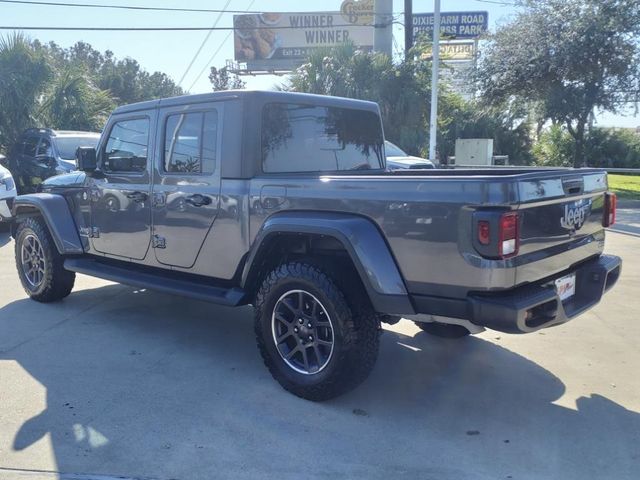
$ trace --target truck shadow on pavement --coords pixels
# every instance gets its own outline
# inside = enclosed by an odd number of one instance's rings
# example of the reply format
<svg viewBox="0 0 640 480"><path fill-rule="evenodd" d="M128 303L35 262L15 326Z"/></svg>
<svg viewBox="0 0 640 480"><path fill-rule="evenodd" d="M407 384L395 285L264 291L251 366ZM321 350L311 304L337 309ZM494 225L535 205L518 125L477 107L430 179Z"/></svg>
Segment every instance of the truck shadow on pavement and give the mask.
<svg viewBox="0 0 640 480"><path fill-rule="evenodd" d="M0 364L13 361L18 365L14 387L0 407L0 418L12 416L0 439L0 467L21 468L30 463L13 459L48 438L59 472L153 478L208 479L221 474L224 478L300 478L354 477L393 478L634 478L639 466L640 415L600 395L577 398L574 409L552 403L565 395L565 385L548 371L524 357L483 339L441 340L421 332L411 336L387 330L383 335L378 363L371 377L355 391L327 403L314 404L285 393L262 366L253 337L251 309L231 309L118 285L78 291L59 304L43 305L24 299L0 308ZM33 380L46 389L45 409L33 408L22 385Z"/></svg>

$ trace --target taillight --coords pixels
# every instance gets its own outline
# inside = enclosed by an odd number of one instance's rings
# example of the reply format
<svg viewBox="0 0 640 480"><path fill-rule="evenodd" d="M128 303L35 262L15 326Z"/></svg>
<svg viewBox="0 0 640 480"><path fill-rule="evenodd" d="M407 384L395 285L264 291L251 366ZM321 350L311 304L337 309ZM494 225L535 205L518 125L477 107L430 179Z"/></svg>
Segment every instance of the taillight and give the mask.
<svg viewBox="0 0 640 480"><path fill-rule="evenodd" d="M609 227L615 224L616 218L617 198L615 193L609 192L605 192L605 201L604 206L603 219L602 223L604 227Z"/></svg>
<svg viewBox="0 0 640 480"><path fill-rule="evenodd" d="M490 222L482 220L477 222L477 226L478 232L477 230L478 239L479 243L483 245L489 245L490 241Z"/></svg>
<svg viewBox="0 0 640 480"><path fill-rule="evenodd" d="M498 244L498 250L500 258L504 258L516 255L519 248L518 215L514 212L503 213L499 221Z"/></svg>

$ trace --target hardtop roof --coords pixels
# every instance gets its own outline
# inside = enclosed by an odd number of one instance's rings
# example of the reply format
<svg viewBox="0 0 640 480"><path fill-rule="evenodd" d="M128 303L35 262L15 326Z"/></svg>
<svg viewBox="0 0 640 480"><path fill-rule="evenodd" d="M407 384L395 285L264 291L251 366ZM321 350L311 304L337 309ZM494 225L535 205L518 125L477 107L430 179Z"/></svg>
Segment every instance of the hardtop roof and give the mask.
<svg viewBox="0 0 640 480"><path fill-rule="evenodd" d="M378 107L376 103L368 101L322 95L292 92L255 90L230 90L201 94L187 95L153 100L120 106L113 113L118 114L158 108L183 105L218 101L237 98L264 102L298 103L359 109L378 112Z"/></svg>

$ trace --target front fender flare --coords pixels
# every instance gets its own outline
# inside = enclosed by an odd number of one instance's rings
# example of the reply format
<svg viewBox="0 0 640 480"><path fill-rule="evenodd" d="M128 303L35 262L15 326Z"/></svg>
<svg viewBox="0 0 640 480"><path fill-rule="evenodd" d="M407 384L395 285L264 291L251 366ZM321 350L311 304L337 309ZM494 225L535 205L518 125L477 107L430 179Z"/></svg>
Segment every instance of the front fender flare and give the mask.
<svg viewBox="0 0 640 480"><path fill-rule="evenodd" d="M244 268L241 281L243 288L247 286L261 248L270 237L283 233L312 234L329 236L334 238L342 244L352 260L368 293L370 299L376 311L389 314L411 314L415 313L403 280L389 247L375 224L366 218L355 215L325 212L301 212L276 213L266 220L256 237Z"/></svg>
<svg viewBox="0 0 640 480"><path fill-rule="evenodd" d="M64 197L60 195L47 193L34 193L36 194L21 195L16 198L13 204L12 213L18 222L21 216L28 215L35 212L42 216L47 226L59 253L63 255L80 254L84 252L77 228L70 210Z"/></svg>

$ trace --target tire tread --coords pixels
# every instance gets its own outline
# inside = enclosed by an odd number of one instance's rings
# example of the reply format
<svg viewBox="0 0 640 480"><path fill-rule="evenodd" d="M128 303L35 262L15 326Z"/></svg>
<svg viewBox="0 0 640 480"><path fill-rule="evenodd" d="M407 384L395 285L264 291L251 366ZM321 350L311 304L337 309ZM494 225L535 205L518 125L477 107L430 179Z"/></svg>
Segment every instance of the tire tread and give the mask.
<svg viewBox="0 0 640 480"><path fill-rule="evenodd" d="M255 332L258 345L263 361L273 377L288 391L300 397L314 401L327 400L343 394L352 389L366 379L376 362L379 344L378 325L377 317L371 309L362 306L367 302L348 302L343 293L332 279L318 266L300 262L290 262L279 266L266 275L257 293L254 304L255 310ZM272 315L264 310L274 290L282 282L293 278L311 282L326 295L331 303L344 327L342 340L343 348L333 353L339 357L331 360L339 366L333 373L320 383L303 385L292 381L283 374L272 357L264 340L270 337L270 331L265 333L263 315Z"/></svg>
<svg viewBox="0 0 640 480"><path fill-rule="evenodd" d="M15 260L21 282L24 289L31 299L43 303L55 302L64 298L70 294L74 286L75 280L75 273L65 270L63 265L64 261L64 257L59 253L54 243L48 228L41 218L37 217L28 217L21 222L17 229L15 237ZM46 275L44 279L45 287L38 292L33 292L25 281L20 263L20 237L22 232L27 229L31 230L37 237L43 249L47 261L52 268L46 269Z"/></svg>

